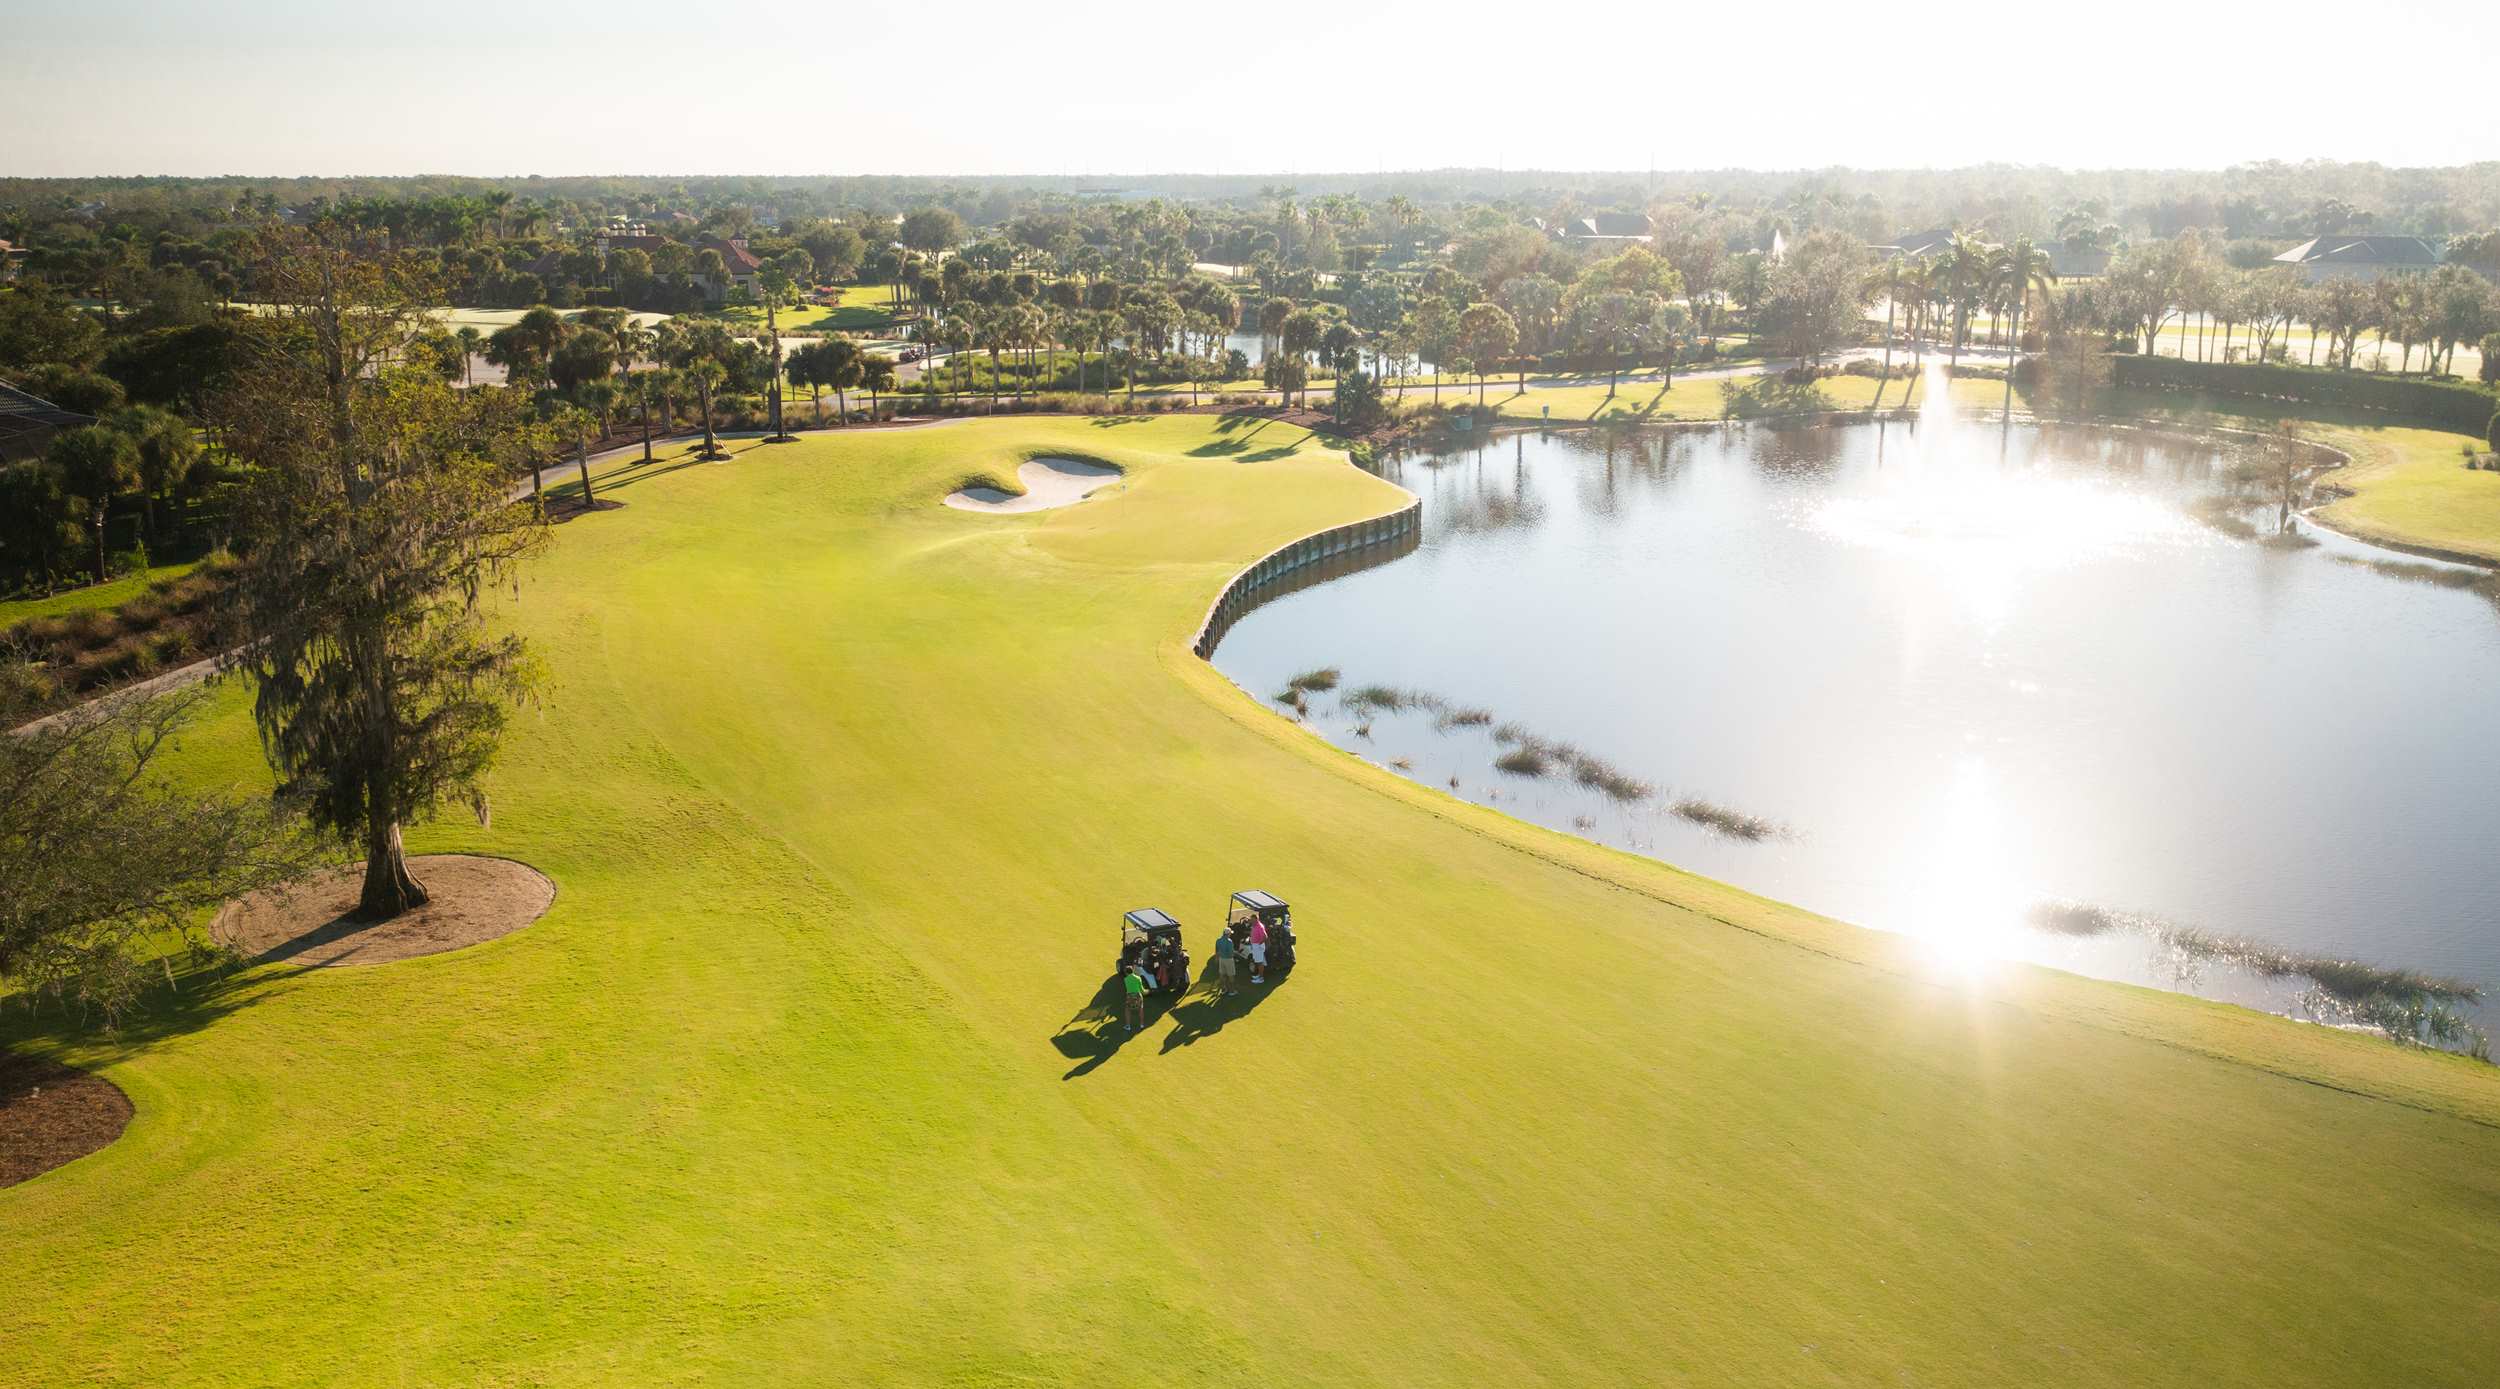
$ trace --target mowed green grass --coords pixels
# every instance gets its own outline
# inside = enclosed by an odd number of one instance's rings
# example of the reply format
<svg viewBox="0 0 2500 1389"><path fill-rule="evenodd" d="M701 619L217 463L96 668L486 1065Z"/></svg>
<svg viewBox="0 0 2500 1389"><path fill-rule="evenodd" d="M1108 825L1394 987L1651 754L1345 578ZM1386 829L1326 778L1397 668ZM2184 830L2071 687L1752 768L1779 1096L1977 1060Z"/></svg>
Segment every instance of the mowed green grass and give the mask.
<svg viewBox="0 0 2500 1389"><path fill-rule="evenodd" d="M884 286L857 286L841 289L835 304L801 304L782 309L776 315L777 326L784 331L808 328L848 331L866 331L890 327L895 321L895 310L889 302L889 292ZM726 305L716 313L735 327L760 331L766 318L761 308L749 305Z"/></svg>
<svg viewBox="0 0 2500 1389"><path fill-rule="evenodd" d="M2395 418L2361 410L2288 405L2249 398L2126 390L2106 393L2107 408L2191 426L2220 426L2269 432L2287 430L2343 450L2352 462L2316 479L2328 497L2313 514L2337 529L2382 544L2426 550L2500 566L2500 472L2466 468L2463 447L2484 448L2478 436L2405 424Z"/></svg>
<svg viewBox="0 0 2500 1389"><path fill-rule="evenodd" d="M1294 534L1399 506L1403 496L1286 427L1197 418L1000 420L740 445L730 464L618 469L602 490L626 506L565 525L508 612L550 672L496 776L493 828L446 820L414 842L526 858L561 889L537 926L470 951L360 970L255 970L111 1041L20 1039L105 1068L139 1109L119 1144L0 1195L0 1382L19 1384L1395 1385L2481 1383L2500 1327L2500 1078L2490 1068L2235 1009L2035 970L1940 970L1914 948L1458 802L1325 746L1188 654L1187 639L1229 573ZM1258 885L1296 903L1303 964L1248 1005L1192 1001L1111 1050L1096 1007L1124 907L1174 910L1202 956L1226 892ZM956 479L1037 453L1084 454L1131 470L1088 504L1019 518L939 507ZM183 752L201 780L264 777L233 689Z"/></svg>
<svg viewBox="0 0 2500 1389"><path fill-rule="evenodd" d="M33 618L64 616L80 611L112 609L144 593L151 583L179 578L197 568L197 560L167 565L157 565L117 577L105 583L65 589L49 595L38 595L0 601L0 629Z"/></svg>

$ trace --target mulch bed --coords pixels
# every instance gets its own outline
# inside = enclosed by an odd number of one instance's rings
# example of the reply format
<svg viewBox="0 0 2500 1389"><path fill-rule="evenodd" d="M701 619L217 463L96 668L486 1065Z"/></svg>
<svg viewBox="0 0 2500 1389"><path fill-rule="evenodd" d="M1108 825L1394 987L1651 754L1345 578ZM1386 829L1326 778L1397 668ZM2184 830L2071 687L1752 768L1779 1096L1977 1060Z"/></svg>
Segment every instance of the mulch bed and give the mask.
<svg viewBox="0 0 2500 1389"><path fill-rule="evenodd" d="M430 895L426 905L377 924L356 915L364 869L362 862L339 866L292 885L259 893L226 906L210 926L213 937L248 958L303 967L377 964L457 949L509 934L537 920L553 902L556 886L537 870L513 860L469 855L424 855L410 858L409 869Z"/></svg>
<svg viewBox="0 0 2500 1389"><path fill-rule="evenodd" d="M105 1147L121 1135L135 1110L118 1086L95 1075L42 1058L0 1051L0 1189L22 1182Z"/></svg>

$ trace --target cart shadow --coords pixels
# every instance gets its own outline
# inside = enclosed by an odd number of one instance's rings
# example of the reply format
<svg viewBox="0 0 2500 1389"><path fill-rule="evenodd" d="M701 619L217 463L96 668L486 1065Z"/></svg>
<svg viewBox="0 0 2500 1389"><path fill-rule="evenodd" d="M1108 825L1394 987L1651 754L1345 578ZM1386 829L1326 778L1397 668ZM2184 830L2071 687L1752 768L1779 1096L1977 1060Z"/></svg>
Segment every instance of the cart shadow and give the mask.
<svg viewBox="0 0 2500 1389"><path fill-rule="evenodd" d="M1264 984L1250 984L1246 961L1240 967L1234 986L1226 991L1216 980L1214 961L1208 961L1193 987L1169 1010L1173 1023L1159 1048L1162 1055L1217 1034L1228 1024L1245 1016L1291 981L1292 971L1270 971Z"/></svg>

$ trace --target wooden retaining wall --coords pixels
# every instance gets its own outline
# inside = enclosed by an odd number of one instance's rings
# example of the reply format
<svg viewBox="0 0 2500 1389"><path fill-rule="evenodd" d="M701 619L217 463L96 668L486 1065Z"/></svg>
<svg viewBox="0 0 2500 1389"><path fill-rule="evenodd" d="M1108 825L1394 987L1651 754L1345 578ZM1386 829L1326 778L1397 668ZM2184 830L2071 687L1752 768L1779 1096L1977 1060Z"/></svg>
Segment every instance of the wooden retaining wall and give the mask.
<svg viewBox="0 0 2500 1389"><path fill-rule="evenodd" d="M1395 513L1322 530L1278 548L1238 573L1213 602L1192 646L1199 658L1208 660L1232 622L1269 599L1299 586L1292 580L1365 567L1367 563L1409 552L1420 542L1422 500L1415 499Z"/></svg>

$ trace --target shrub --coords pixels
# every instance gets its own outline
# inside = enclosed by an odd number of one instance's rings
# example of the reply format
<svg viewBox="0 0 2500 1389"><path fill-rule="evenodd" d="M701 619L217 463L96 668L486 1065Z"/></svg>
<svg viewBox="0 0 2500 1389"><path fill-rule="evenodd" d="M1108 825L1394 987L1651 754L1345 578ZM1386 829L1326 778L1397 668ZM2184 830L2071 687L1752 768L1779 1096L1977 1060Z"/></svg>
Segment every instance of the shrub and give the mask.
<svg viewBox="0 0 2500 1389"><path fill-rule="evenodd" d="M2119 357L2114 361L2113 382L2119 386L2163 390L2185 390L2268 399L2300 404L2342 406L2403 416L2465 434L2484 429L2499 402L2489 390L2461 384L2301 366L2199 363L2159 357Z"/></svg>

